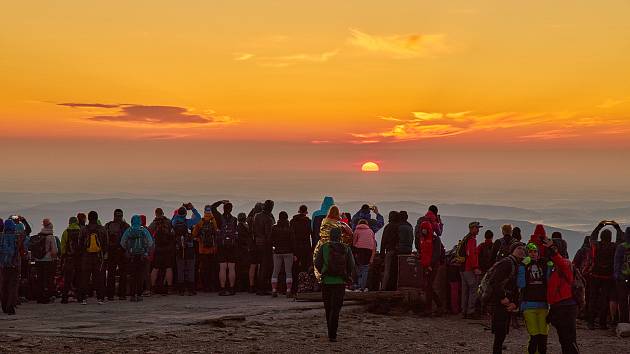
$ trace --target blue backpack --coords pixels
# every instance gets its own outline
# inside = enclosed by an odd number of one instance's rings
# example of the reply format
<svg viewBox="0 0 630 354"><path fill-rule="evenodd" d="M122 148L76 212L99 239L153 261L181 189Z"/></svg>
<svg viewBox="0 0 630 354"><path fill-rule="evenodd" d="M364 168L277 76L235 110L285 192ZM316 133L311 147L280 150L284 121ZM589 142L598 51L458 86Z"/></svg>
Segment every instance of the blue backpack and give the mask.
<svg viewBox="0 0 630 354"><path fill-rule="evenodd" d="M148 243L144 233L142 229L132 229L127 239L127 250L128 254L132 256L145 255L148 251Z"/></svg>
<svg viewBox="0 0 630 354"><path fill-rule="evenodd" d="M0 267L12 267L17 266L17 257L18 253L17 248L17 239L18 239L16 234L8 234L0 233Z"/></svg>

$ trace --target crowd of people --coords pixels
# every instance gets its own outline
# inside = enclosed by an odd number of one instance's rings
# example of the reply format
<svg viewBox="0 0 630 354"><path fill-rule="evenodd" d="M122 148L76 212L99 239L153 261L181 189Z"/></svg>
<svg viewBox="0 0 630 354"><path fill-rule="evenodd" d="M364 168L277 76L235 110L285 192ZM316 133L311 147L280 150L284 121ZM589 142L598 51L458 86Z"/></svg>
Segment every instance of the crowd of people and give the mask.
<svg viewBox="0 0 630 354"><path fill-rule="evenodd" d="M556 231L548 238L544 226L537 225L529 241L523 242L520 228L505 225L500 229L502 236L495 241L492 230L485 231L483 242L476 242L483 225L476 221L469 223L469 233L447 252L441 239L445 228L437 207L433 205L412 226L407 211L390 211L386 222L376 206L365 204L355 213L342 212L328 196L309 219L307 206L302 205L291 219L286 211L281 211L275 221L273 200L257 203L250 212L233 215L233 204L225 199L203 207L203 215L190 203L184 203L168 218L160 207L156 209L154 218L149 224L145 215L133 215L128 225L120 208L115 210L111 221L103 224L95 211L70 217L59 238L50 219L43 219L40 233L33 233L28 220L15 214L0 223L0 298L4 314L15 315L16 306L26 301L49 303L60 297L63 305L73 300L86 305L89 298L95 298L98 304L119 300L140 301L151 295L196 295L197 291L216 292L221 296L231 296L239 292L291 297L298 292L322 292L330 341L336 341L339 316L345 292L398 289L399 257L414 256L421 270L420 285L425 299L421 316L439 316L445 313L460 314L466 319L479 319L491 315L495 353L500 353L510 327L518 323L518 316L523 316L530 338L527 348L529 353L546 353L549 324L556 327L563 353L577 353L576 318L583 317L591 328L607 329L610 323L628 322L628 294L630 287L630 228L624 232L614 221L602 221L586 239L571 263L563 236ZM383 233L379 250L375 234L382 229ZM618 234L613 243L611 227Z"/></svg>

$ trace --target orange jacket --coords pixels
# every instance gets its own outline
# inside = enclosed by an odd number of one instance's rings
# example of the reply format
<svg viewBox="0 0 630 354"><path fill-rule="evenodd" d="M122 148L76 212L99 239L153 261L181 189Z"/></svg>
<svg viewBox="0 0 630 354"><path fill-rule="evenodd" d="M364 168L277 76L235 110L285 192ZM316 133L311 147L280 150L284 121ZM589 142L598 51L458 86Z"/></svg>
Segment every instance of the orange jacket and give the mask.
<svg viewBox="0 0 630 354"><path fill-rule="evenodd" d="M211 222L213 225L215 230L218 232L217 222L212 214L205 214L201 221L194 226L192 232L193 238L198 242L199 248L198 254L202 255L209 254L216 254L217 250L217 247L204 247L199 234L201 229L207 222Z"/></svg>

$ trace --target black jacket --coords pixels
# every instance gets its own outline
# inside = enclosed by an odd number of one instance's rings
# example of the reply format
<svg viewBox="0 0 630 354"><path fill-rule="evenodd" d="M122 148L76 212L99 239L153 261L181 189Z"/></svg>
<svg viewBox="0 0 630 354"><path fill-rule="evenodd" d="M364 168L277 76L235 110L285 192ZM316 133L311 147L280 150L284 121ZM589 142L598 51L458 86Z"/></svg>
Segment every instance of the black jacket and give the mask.
<svg viewBox="0 0 630 354"><path fill-rule="evenodd" d="M306 215L302 214L297 214L291 219L290 223L290 227L294 237L295 245L295 251L308 251L312 249L312 223L310 219Z"/></svg>
<svg viewBox="0 0 630 354"><path fill-rule="evenodd" d="M254 220L253 230L254 238L256 246L271 246L271 236L272 228L275 223L275 217L270 213L264 211L255 215Z"/></svg>
<svg viewBox="0 0 630 354"><path fill-rule="evenodd" d="M104 257L107 253L108 247L108 236L105 228L102 226L95 223L94 224L90 223L83 228L81 234L82 254L88 254L87 250L90 245L90 237L94 232L96 235L96 240L101 250L99 254Z"/></svg>
<svg viewBox="0 0 630 354"><path fill-rule="evenodd" d="M390 222L384 227L381 243L380 253L384 254L388 251L396 251L398 248L399 239L398 230L400 224L397 222Z"/></svg>
<svg viewBox="0 0 630 354"><path fill-rule="evenodd" d="M294 243L294 239L293 234L290 227L289 222L285 221L279 221L277 225L273 225L271 235L272 245L274 248L274 254L286 254L293 253L295 248Z"/></svg>

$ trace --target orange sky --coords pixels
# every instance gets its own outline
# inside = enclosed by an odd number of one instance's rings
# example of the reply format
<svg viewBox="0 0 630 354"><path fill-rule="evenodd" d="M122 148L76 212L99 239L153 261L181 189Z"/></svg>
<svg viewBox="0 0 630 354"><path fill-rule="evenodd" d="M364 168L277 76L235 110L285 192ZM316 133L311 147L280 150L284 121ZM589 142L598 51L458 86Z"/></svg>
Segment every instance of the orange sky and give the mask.
<svg viewBox="0 0 630 354"><path fill-rule="evenodd" d="M456 154L473 150L516 149L533 160L542 151L564 151L574 169L581 165L579 158L585 148L628 151L630 127L630 33L630 2L608 0L596 2L428 1L367 2L363 1L325 1L314 3L287 1L233 1L227 2L111 1L103 3L68 1L13 2L4 5L0 18L0 134L5 139L26 139L32 143L29 158L46 149L56 162L61 140L74 139L77 147L86 146L92 137L131 148L130 141L159 142L163 152L185 143L222 141L249 146L277 146L264 151L272 155L286 154L286 161L298 161L292 150L278 150L281 142L314 147L312 161L338 166L349 161L331 158L330 150L352 149L351 168L365 160L378 160L393 170L418 172L411 161L388 159L389 145L400 144L408 149L452 150L453 165L458 167L464 158ZM455 168L443 162L444 170Z"/></svg>

